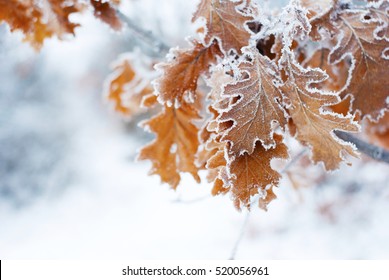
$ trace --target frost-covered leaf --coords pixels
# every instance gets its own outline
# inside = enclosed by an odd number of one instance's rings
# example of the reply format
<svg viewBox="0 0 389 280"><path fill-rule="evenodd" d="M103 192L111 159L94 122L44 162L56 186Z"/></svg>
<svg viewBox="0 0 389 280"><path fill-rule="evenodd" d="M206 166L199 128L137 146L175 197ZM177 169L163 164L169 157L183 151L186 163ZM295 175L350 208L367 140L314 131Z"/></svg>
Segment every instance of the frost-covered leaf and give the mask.
<svg viewBox="0 0 389 280"><path fill-rule="evenodd" d="M216 0L201 0L197 10L194 14L192 20L194 22L201 18L205 18L205 28L201 28L204 38L205 45L208 45L212 43L214 39L217 39L224 54L226 54L232 49L239 53L240 53L242 47L248 45L251 34L246 24L249 21L253 21L254 17L245 11L249 4L244 1Z"/></svg>
<svg viewBox="0 0 389 280"><path fill-rule="evenodd" d="M285 144L282 143L283 137L275 133L274 138L276 143L275 148L265 149L262 144L258 141L252 154L245 153L230 160L227 165L230 177L223 179L228 181L231 187L231 191L235 205L238 209L244 206L250 208L250 198L255 195L259 194L259 206L266 210L268 205L275 197L272 188L277 186L281 177L280 173L271 168L271 160L275 158L282 159L288 159L288 150Z"/></svg>
<svg viewBox="0 0 389 280"><path fill-rule="evenodd" d="M352 97L352 110L361 114L362 118L367 116L375 120L383 113L383 109L389 109L388 97L389 93L389 59L388 18L388 1L382 1L371 5L366 8L353 9L337 9L326 14L312 23L316 30L321 27L331 31L332 34L336 34L337 42L334 48L329 55L329 63L334 64L343 63L343 59L349 59L351 62L347 85L341 90L341 96L344 97L351 93Z"/></svg>
<svg viewBox="0 0 389 280"><path fill-rule="evenodd" d="M329 106L339 102L339 98L336 94L326 93L310 88L312 83L319 83L325 80L326 76L324 72L317 68L313 69L305 69L295 62L289 53L285 52L282 61L282 65L286 72L287 78L283 87L284 92L288 99L288 110L296 130L296 137L301 143L310 147L312 151L312 159L314 163L323 162L326 170L333 170L339 167L340 162L344 160L344 153L351 155L356 156L354 149L350 144L342 142L333 133L334 130L340 130L350 132L358 132L359 126L353 122L351 115L345 116L332 113L324 110L324 106Z"/></svg>
<svg viewBox="0 0 389 280"><path fill-rule="evenodd" d="M205 166L208 171L207 178L208 182L213 182L212 195L217 195L226 193L230 190L229 186L226 186L223 180L223 176L224 178L227 171L226 170L226 166L227 162L225 158L225 148L226 144L219 141L215 139L210 139L206 144L206 148L209 152L209 157L207 161Z"/></svg>
<svg viewBox="0 0 389 280"><path fill-rule="evenodd" d="M124 58L126 59L120 59L114 66L114 71L107 80L107 84L106 95L109 101L111 101L114 105L115 110L127 117L131 117L143 111L141 105L144 98L146 98L147 105L150 106L156 103L155 95L152 94L153 90L149 80L135 71L130 59Z"/></svg>
<svg viewBox="0 0 389 280"><path fill-rule="evenodd" d="M342 92L342 96L351 93L353 97L352 107L353 111L360 112L362 116L369 116L374 119L378 118L384 108L389 108L388 100L389 92L389 55L384 53L388 51L389 46L389 42L383 39L377 38L376 31L383 22L377 22L373 19L367 20L368 17L372 17L371 13L359 12L344 12L339 15L343 37L339 39L338 45L330 55L329 59L331 64L339 61L347 55L352 56L352 70L349 79L349 84ZM385 25L389 23L387 17Z"/></svg>
<svg viewBox="0 0 389 280"><path fill-rule="evenodd" d="M210 46L206 47L199 43L195 43L191 49L181 50L173 49L170 55L170 60L166 63L160 63L155 67L162 72L162 76L155 81L155 88L158 93L159 99L162 103L175 104L180 104L183 100L189 103L193 103L195 101L198 78L202 74L208 70L209 66L217 61L217 57L221 55L219 47L215 40Z"/></svg>
<svg viewBox="0 0 389 280"><path fill-rule="evenodd" d="M300 0L301 5L309 11L308 16L310 19L321 15L330 9L332 9L331 8L333 4L333 0Z"/></svg>
<svg viewBox="0 0 389 280"><path fill-rule="evenodd" d="M366 119L363 125L364 131L365 133L372 142L386 149L389 149L389 111L386 111L383 117L381 118L376 122L374 122L368 119Z"/></svg>
<svg viewBox="0 0 389 280"><path fill-rule="evenodd" d="M196 108L191 104L183 103L181 107L179 108L165 106L162 112L156 116L145 122L142 125L156 134L156 139L152 142L141 149L138 158L140 160L150 160L152 163L152 168L149 174L158 174L162 182L167 183L175 190L180 182L180 172L190 172L197 182L201 182L198 173L198 168L195 164L195 155L197 151L199 143L198 138L198 129L192 122L200 118Z"/></svg>
<svg viewBox="0 0 389 280"><path fill-rule="evenodd" d="M278 87L281 83L281 79L277 73L278 70L276 65L266 57L261 55L256 49L251 49L245 54L250 56L250 61L243 61L238 66L240 73L240 77L237 82L233 82L224 87L222 98L230 100L235 100L230 107L221 111L218 121L222 123L227 122L234 123L219 132L223 135L221 140L231 142L231 152L237 155L247 152L250 154L254 151L256 141L260 140L265 147L275 144L273 138L274 128L278 126L283 128L286 123L285 113L280 104L282 99L282 94Z"/></svg>
<svg viewBox="0 0 389 280"><path fill-rule="evenodd" d="M319 68L324 71L325 71L328 76L328 78L323 81L319 83L312 83L313 87L328 91L338 92L345 86L347 82L348 72L347 68L348 68L347 62L343 60L335 65L329 64L328 58L330 51L328 48L322 48L317 50L305 61L304 60L303 66L308 67L315 68Z"/></svg>

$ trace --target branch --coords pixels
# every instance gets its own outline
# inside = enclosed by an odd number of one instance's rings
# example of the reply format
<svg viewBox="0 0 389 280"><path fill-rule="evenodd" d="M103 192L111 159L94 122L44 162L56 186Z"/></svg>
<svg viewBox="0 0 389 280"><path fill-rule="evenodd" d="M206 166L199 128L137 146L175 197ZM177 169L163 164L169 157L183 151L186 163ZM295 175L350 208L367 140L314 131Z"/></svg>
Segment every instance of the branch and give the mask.
<svg viewBox="0 0 389 280"><path fill-rule="evenodd" d="M128 17L120 11L116 9L117 14L121 21L124 22L132 34L142 41L148 46L149 46L152 51L159 56L164 57L168 52L170 48L170 47L159 38L154 35L151 31L144 30L144 29L140 27Z"/></svg>
<svg viewBox="0 0 389 280"><path fill-rule="evenodd" d="M240 230L238 237L235 242L230 256L229 260L234 260L236 256L239 246L244 236L248 223L248 222L250 215L251 212L249 211L247 212Z"/></svg>
<svg viewBox="0 0 389 280"><path fill-rule="evenodd" d="M389 163L389 151L375 145L373 145L362 140L348 133L341 131L337 131L335 130L334 132L336 136L343 140L347 142L350 142L356 146L359 151L378 161L383 161L381 162Z"/></svg>

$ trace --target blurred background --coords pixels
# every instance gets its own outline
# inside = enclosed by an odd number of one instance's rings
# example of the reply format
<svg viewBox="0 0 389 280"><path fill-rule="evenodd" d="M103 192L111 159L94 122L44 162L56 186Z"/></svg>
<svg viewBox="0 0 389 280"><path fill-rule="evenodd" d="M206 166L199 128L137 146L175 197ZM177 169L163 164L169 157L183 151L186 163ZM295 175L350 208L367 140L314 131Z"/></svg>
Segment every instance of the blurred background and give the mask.
<svg viewBox="0 0 389 280"><path fill-rule="evenodd" d="M247 211L237 212L228 196L210 197L211 186L205 183L198 185L188 176L183 176L183 181L176 192L161 184L158 177L146 175L151 165L147 162L134 162L137 150L153 137L136 126L139 119L127 122L115 113L102 96L104 80L111 71L110 65L120 53L136 50L146 53L150 50L128 32L117 33L90 15L75 19L82 24L75 36L64 41L48 40L39 54L23 41L20 33L11 34L6 24L0 24L0 258L19 259L120 259L228 259L233 255L238 259L372 259L389 258L389 220L386 216L389 211L389 166L364 158L354 161L351 167L345 165L337 172L325 175L321 166L308 168L306 156L302 157L289 168L277 191L278 199L271 203L268 213L254 208L248 217ZM194 34L190 21L197 1L164 0L125 1L122 11L143 28L149 30L172 46L187 46L184 37ZM291 155L297 155L302 148L296 145ZM240 235L242 239L235 252L235 247Z"/></svg>

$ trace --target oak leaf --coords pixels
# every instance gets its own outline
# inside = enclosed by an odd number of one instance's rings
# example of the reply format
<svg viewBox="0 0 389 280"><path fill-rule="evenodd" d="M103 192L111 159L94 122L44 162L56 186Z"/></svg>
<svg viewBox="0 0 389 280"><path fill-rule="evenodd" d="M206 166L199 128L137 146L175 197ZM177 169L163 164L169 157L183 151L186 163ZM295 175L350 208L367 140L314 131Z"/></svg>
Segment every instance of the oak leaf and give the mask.
<svg viewBox="0 0 389 280"><path fill-rule="evenodd" d="M198 168L195 164L195 155L199 145L198 136L198 128L192 122L200 118L196 108L191 104L183 103L180 108L164 106L163 111L158 115L143 123L142 126L146 127L156 134L156 139L152 142L141 149L138 158L140 160L151 160L152 164L152 168L149 174L158 174L162 182L167 183L175 190L180 182L180 176L179 172L188 172L194 177L197 182L201 182L198 173Z"/></svg>
<svg viewBox="0 0 389 280"><path fill-rule="evenodd" d="M362 117L368 117L375 120L381 116L384 110L389 108L388 96L389 82L387 78L389 75L389 47L388 28L389 22L387 9L388 11L388 1L382 1L380 5L376 4L372 4L358 10L346 9L338 9L334 11L329 11L322 17L312 22L314 31L321 27L325 29L330 30L332 34L336 34L337 41L335 46L329 55L329 63L336 65L343 62L344 58L351 60L351 64L347 84L341 91L341 97L352 95L352 111L361 114Z"/></svg>
<svg viewBox="0 0 389 280"><path fill-rule="evenodd" d="M201 18L204 18L206 22L206 28L202 28L205 44L208 45L212 43L214 39L217 39L224 54L227 55L230 50L234 50L238 53L241 53L241 48L248 45L251 34L246 23L254 20L254 17L247 12L244 11L250 3L245 1L215 0L201 0L197 10L193 15L192 22L194 22Z"/></svg>
<svg viewBox="0 0 389 280"><path fill-rule="evenodd" d="M363 125L364 131L368 138L374 143L386 149L389 149L389 111L386 111L382 118L381 118L376 122L370 121L372 120L366 119Z"/></svg>
<svg viewBox="0 0 389 280"><path fill-rule="evenodd" d="M310 147L312 151L312 159L314 163L323 162L326 170L333 170L339 167L340 162L344 160L344 153L355 156L356 154L353 147L348 143L343 142L334 135L333 130L340 130L350 132L357 132L360 128L353 120L351 115L344 116L323 110L325 106L329 106L339 102L339 98L336 94L323 92L310 88L310 84L323 82L327 77L324 72L317 68L304 68L293 60L289 53L285 52L281 62L288 78L284 83L283 90L288 100L288 111L296 130L296 138L303 144Z"/></svg>
<svg viewBox="0 0 389 280"><path fill-rule="evenodd" d="M353 98L352 107L353 111L360 112L362 116L368 116L375 120L381 115L384 108L389 109L388 99L389 93L389 55L383 54L389 47L389 42L385 40L376 37L375 32L383 22L377 22L373 20L365 20L364 18L371 16L371 13L359 12L344 12L340 14L341 29L343 30L343 36L338 43L338 47L334 49L329 58L330 63L335 63L339 61L346 55L352 56L353 65L352 66L352 71L349 78L349 84L342 92L342 96L352 93ZM385 25L389 24L387 17ZM366 103L367 97L369 101Z"/></svg>
<svg viewBox="0 0 389 280"><path fill-rule="evenodd" d="M288 150L285 144L282 143L283 137L275 133L274 138L276 144L274 147L267 149L258 141L252 154L245 153L242 155L234 157L228 161L227 167L228 169L229 177L224 180L228 180L231 186L231 191L236 208L241 208L241 206L250 207L251 202L250 200L252 196L259 194L259 206L263 209L267 210L267 205L276 197L272 189L277 186L281 177L280 173L271 168L271 160L275 158L282 159L288 159Z"/></svg>
<svg viewBox="0 0 389 280"><path fill-rule="evenodd" d="M318 83L313 83L310 85L321 90L329 91L338 92L346 85L348 76L348 67L347 62L343 60L335 65L329 64L328 59L330 53L330 49L326 48L322 48L317 50L302 64L304 67L319 68L324 71L325 71L328 76L328 78Z"/></svg>
<svg viewBox="0 0 389 280"><path fill-rule="evenodd" d="M106 95L108 100L113 102L115 110L127 117L131 117L143 111L141 105L146 97L147 104L145 104L150 106L156 103L156 98L153 94L153 89L149 80L137 73L132 64L130 59L121 59L114 65L114 71L107 80L108 87Z"/></svg>
<svg viewBox="0 0 389 280"><path fill-rule="evenodd" d="M238 66L241 77L238 81L225 86L222 97L228 99L238 99L230 107L222 111L217 120L222 123L232 121L233 125L222 131L222 141L229 141L231 144L231 151L238 155L247 152L250 154L254 151L256 141L260 140L263 146L267 147L275 144L273 137L274 130L277 125L282 128L286 125L286 120L285 113L281 105L282 95L278 85L282 82L277 73L277 67L271 60L266 57L261 55L256 49L249 49L250 61L243 61Z"/></svg>
<svg viewBox="0 0 389 280"><path fill-rule="evenodd" d="M0 0L0 21L6 21L9 25L12 32L18 30L22 31L25 36L25 40L29 42L35 49L39 50L41 47L45 39L56 36L60 39L65 35L69 34L74 35L75 29L79 24L73 22L69 19L70 15L81 12L85 6L76 0L71 0L67 1L61 0L48 0L45 6L41 5L40 1L34 0L19 1L17 0Z"/></svg>
<svg viewBox="0 0 389 280"><path fill-rule="evenodd" d="M216 40L210 46L206 47L199 43L195 43L191 49L183 50L171 50L170 59L167 63L160 63L156 65L156 68L162 72L162 76L155 81L155 88L159 99L162 103L177 104L182 103L185 97L185 102L194 103L198 80L200 75L208 71L209 66L217 61L217 57L222 55Z"/></svg>

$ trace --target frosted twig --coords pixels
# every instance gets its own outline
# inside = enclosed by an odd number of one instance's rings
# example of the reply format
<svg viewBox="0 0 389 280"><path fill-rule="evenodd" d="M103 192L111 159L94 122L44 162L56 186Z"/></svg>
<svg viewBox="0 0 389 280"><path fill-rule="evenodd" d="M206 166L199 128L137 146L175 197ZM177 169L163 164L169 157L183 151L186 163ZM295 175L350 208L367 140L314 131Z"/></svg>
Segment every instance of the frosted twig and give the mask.
<svg viewBox="0 0 389 280"><path fill-rule="evenodd" d="M208 198L212 197L210 196L212 195L208 194L206 195L192 199L184 200L183 200L179 197L175 200L171 202L178 203L189 204L199 202L207 199Z"/></svg>
<svg viewBox="0 0 389 280"><path fill-rule="evenodd" d="M234 260L240 244L244 236L245 230L246 230L249 218L251 212L249 210L246 215L240 230L238 237L235 242L229 260Z"/></svg>
<svg viewBox="0 0 389 280"><path fill-rule="evenodd" d="M284 173L292 166L307 152L307 148L302 149L289 163L287 163L283 169L278 172L282 174Z"/></svg>
<svg viewBox="0 0 389 280"><path fill-rule="evenodd" d="M122 22L124 22L127 27L132 34L142 41L148 46L149 46L152 51L159 56L164 57L168 52L170 48L170 47L159 38L157 37L150 31L145 30L132 21L132 20L120 11L117 9L116 11L118 16Z"/></svg>
<svg viewBox="0 0 389 280"><path fill-rule="evenodd" d="M340 131L336 131L335 129L334 133L341 139L347 142L350 142L354 144L360 152L361 152L378 161L383 161L381 162L389 163L389 151L375 145L366 142L346 132Z"/></svg>

